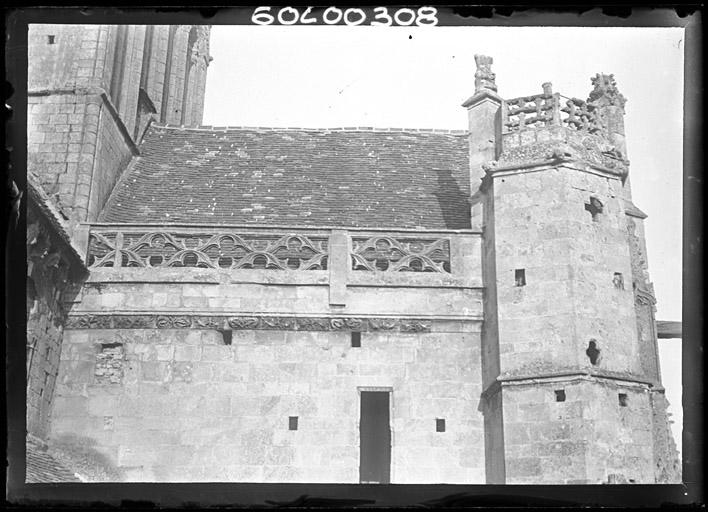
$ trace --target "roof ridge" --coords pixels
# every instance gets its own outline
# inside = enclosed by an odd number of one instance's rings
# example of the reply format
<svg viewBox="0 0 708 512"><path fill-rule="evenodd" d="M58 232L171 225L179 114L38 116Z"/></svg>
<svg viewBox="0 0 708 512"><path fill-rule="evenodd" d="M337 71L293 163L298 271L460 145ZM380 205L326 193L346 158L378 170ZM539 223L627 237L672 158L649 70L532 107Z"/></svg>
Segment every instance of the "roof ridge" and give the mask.
<svg viewBox="0 0 708 512"><path fill-rule="evenodd" d="M165 129L185 131L194 131L198 132L203 131L209 132L244 131L246 130L280 132L285 131L320 132L387 132L400 133L404 132L421 133L435 133L455 135L468 135L468 130L441 129L431 128L401 128L389 127L385 128L377 127L321 127L317 128L309 127L275 127L253 126L221 126L203 125L196 127L189 127L182 125L152 123L151 127L157 129Z"/></svg>

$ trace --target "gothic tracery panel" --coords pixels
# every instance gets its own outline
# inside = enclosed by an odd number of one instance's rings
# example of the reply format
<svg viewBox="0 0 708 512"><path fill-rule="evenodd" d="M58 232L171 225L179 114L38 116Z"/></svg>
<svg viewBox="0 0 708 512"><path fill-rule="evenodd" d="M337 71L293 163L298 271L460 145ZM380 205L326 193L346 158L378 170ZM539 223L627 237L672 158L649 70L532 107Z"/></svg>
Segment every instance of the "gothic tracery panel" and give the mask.
<svg viewBox="0 0 708 512"><path fill-rule="evenodd" d="M450 273L450 244L448 239L439 239L395 238L387 236L376 236L368 238L353 237L352 270L400 272L431 272Z"/></svg>
<svg viewBox="0 0 708 512"><path fill-rule="evenodd" d="M326 236L307 236L298 234L276 235L263 235L223 233L186 234L164 231L114 233L92 232L90 237L88 262L90 267L188 267L233 269L320 270L327 268L328 252L328 241Z"/></svg>

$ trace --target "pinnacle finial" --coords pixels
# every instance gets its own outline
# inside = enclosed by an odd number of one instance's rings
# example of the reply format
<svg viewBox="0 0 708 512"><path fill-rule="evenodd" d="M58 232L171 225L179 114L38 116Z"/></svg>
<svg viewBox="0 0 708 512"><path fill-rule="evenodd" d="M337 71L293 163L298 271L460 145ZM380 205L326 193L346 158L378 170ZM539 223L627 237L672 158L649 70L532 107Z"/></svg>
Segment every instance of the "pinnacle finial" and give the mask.
<svg viewBox="0 0 708 512"><path fill-rule="evenodd" d="M475 93L485 90L497 91L497 86L495 82L495 75L491 70L491 66L493 62L493 58L488 56L480 55L474 55L477 69L475 73Z"/></svg>
<svg viewBox="0 0 708 512"><path fill-rule="evenodd" d="M626 99L619 91L613 74L605 74L599 73L590 79L594 89L589 93L588 102L597 106L617 106L623 109L626 102Z"/></svg>

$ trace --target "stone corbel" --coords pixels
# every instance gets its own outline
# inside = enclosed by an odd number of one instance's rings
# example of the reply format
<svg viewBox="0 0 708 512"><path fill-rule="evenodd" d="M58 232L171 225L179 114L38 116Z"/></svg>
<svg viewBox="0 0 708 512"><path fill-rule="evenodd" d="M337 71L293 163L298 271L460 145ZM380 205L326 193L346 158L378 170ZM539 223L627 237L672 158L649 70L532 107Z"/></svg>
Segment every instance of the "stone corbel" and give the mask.
<svg viewBox="0 0 708 512"><path fill-rule="evenodd" d="M547 158L551 160L560 160L565 161L577 159L579 158L577 151L570 146L565 144L554 147L547 155Z"/></svg>
<svg viewBox="0 0 708 512"><path fill-rule="evenodd" d="M488 174L492 172L496 169L498 165L498 161L496 160L491 160L491 161L483 163L481 167L482 167L483 171Z"/></svg>

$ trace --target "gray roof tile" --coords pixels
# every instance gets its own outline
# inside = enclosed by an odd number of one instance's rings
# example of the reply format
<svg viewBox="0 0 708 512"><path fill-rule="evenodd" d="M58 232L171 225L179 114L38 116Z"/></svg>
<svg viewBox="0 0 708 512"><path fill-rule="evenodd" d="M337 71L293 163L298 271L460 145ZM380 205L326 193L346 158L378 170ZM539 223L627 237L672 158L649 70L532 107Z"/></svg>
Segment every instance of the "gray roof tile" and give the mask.
<svg viewBox="0 0 708 512"><path fill-rule="evenodd" d="M196 223L370 227L445 229L464 229L470 227L468 200L469 193L468 144L465 132L410 130L397 131L372 129L274 129L270 128L192 129L151 126L141 147L141 155L120 180L100 217L100 221L122 223Z"/></svg>

